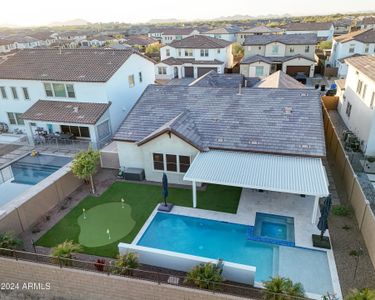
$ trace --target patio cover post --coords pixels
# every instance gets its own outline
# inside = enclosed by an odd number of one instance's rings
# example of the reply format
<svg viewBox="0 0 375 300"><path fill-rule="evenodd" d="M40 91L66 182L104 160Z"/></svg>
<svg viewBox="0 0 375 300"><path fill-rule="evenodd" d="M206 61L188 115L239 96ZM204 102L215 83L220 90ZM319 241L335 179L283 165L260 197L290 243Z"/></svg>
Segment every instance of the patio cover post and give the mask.
<svg viewBox="0 0 375 300"><path fill-rule="evenodd" d="M196 208L197 206L197 202L196 187L196 182L194 181L192 181L192 185L193 201L193 207Z"/></svg>
<svg viewBox="0 0 375 300"><path fill-rule="evenodd" d="M319 205L319 196L316 196L314 202L312 217L312 224L315 224L316 222L317 216Z"/></svg>

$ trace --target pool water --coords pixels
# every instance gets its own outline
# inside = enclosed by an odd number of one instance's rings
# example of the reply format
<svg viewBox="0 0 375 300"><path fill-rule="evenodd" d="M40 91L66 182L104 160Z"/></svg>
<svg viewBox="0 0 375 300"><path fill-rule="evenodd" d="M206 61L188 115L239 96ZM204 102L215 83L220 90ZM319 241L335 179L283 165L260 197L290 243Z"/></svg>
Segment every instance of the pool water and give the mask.
<svg viewBox="0 0 375 300"><path fill-rule="evenodd" d="M294 243L294 218L286 216L275 215L271 214L261 213L257 212L256 214L254 230L253 233L255 237L270 239L272 239Z"/></svg>
<svg viewBox="0 0 375 300"><path fill-rule="evenodd" d="M260 282L268 280L272 277L278 275L290 278L295 282L302 282L306 292L322 295L333 291L331 275L326 252L297 247L289 247L249 240L247 237L250 226L173 214L158 212L153 219L150 224L137 243L137 245L187 254L237 263L256 267L255 281ZM266 224L265 231L271 230L273 236L281 227Z"/></svg>
<svg viewBox="0 0 375 300"><path fill-rule="evenodd" d="M282 224L278 224L269 222L263 222L261 230L261 234L262 236L271 237L273 238L285 240L287 238L287 234L286 229L287 229L286 225Z"/></svg>

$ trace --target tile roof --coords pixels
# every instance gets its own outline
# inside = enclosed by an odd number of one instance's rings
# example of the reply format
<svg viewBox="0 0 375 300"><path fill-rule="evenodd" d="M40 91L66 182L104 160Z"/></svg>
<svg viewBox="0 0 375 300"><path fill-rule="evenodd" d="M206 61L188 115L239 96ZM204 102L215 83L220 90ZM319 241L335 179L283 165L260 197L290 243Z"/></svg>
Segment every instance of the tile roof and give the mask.
<svg viewBox="0 0 375 300"><path fill-rule="evenodd" d="M58 122L84 124L95 124L106 111L109 107L111 103L94 103L82 102L39 100L29 108L21 117L26 120L39 121Z"/></svg>
<svg viewBox="0 0 375 300"><path fill-rule="evenodd" d="M12 41L5 39L1 39L0 37L0 46L6 45L10 45L14 43L14 41Z"/></svg>
<svg viewBox="0 0 375 300"><path fill-rule="evenodd" d="M185 58L178 58L170 57L166 59L161 61L160 63L163 63L169 65L181 65L185 64L204 65L220 65L224 64L224 62L217 60L197 60L193 58L183 59Z"/></svg>
<svg viewBox="0 0 375 300"><path fill-rule="evenodd" d="M257 26L252 28L246 29L240 32L241 33L278 33L282 32L282 29L278 28L266 27L268 26L260 25L262 26Z"/></svg>
<svg viewBox="0 0 375 300"><path fill-rule="evenodd" d="M170 28L164 28L162 31L163 35L188 35L192 34L194 30L197 30L194 28L188 28L176 27L172 27Z"/></svg>
<svg viewBox="0 0 375 300"><path fill-rule="evenodd" d="M281 34L259 35L250 35L245 37L244 45L266 45L270 43L277 42L282 43L288 45L313 45L317 44L317 35L313 33L307 33L305 34Z"/></svg>
<svg viewBox="0 0 375 300"><path fill-rule="evenodd" d="M132 46L140 45L141 46L146 46L151 44L158 43L158 40L155 39L144 35L133 35L131 36L127 36L125 39L125 43Z"/></svg>
<svg viewBox="0 0 375 300"><path fill-rule="evenodd" d="M375 81L375 56L371 55L366 55L368 56L363 56L353 57L346 59L345 62L354 67L360 72L367 76L368 77L372 80Z"/></svg>
<svg viewBox="0 0 375 300"><path fill-rule="evenodd" d="M183 117L189 117L190 126L177 126L179 135L193 140L202 148L219 149L313 156L325 156L325 148L320 97L319 91L313 90L285 89L262 89L254 88L242 89L241 95L237 93L239 89L167 85L163 86L149 85L125 119L113 139L121 141L140 142L157 131L178 121L182 123L187 122Z"/></svg>
<svg viewBox="0 0 375 300"><path fill-rule="evenodd" d="M209 49L224 48L234 43L232 42L221 39L214 38L209 36L199 35L192 35L194 36L190 36L183 39L174 41L167 46L169 46L175 48L190 48L205 49Z"/></svg>
<svg viewBox="0 0 375 300"><path fill-rule="evenodd" d="M375 43L375 29L365 29L367 30L362 30L351 32L347 34L341 35L333 38L337 42L345 43L353 40L358 41L364 43Z"/></svg>
<svg viewBox="0 0 375 300"><path fill-rule="evenodd" d="M247 87L251 87L260 80L258 77L245 77L241 74L220 74L212 70L194 81L188 86L209 87L238 88L240 84L243 86L245 85L245 79L246 81Z"/></svg>
<svg viewBox="0 0 375 300"><path fill-rule="evenodd" d="M256 55L245 57L242 59L241 64L249 64L260 61L270 64L274 63L275 62L282 62L289 61L289 60L301 58L315 62L313 59L309 58L299 54L296 54L298 55L279 57L268 57L260 55Z"/></svg>
<svg viewBox="0 0 375 300"><path fill-rule="evenodd" d="M131 49L125 50L101 49L25 49L8 58L5 62L0 65L0 79L34 80L53 81L51 80L64 81L89 82L105 82L110 79L115 72L123 65L132 54L136 54L146 58L146 57Z"/></svg>
<svg viewBox="0 0 375 300"><path fill-rule="evenodd" d="M308 88L306 86L287 74L281 71L278 71L266 77L257 83L254 87L263 88L271 88L300 89L304 89Z"/></svg>
<svg viewBox="0 0 375 300"><path fill-rule="evenodd" d="M335 82L337 86L338 87L342 90L345 89L346 79L337 79L339 80L335 80Z"/></svg>
<svg viewBox="0 0 375 300"><path fill-rule="evenodd" d="M331 27L333 23L331 22L304 22L302 23L290 23L286 26L286 30L289 31L308 31L315 30L313 31L324 30L329 30Z"/></svg>
<svg viewBox="0 0 375 300"><path fill-rule="evenodd" d="M221 28L217 28L204 32L204 34L234 34L238 32L238 30L237 28L223 27Z"/></svg>
<svg viewBox="0 0 375 300"><path fill-rule="evenodd" d="M371 25L375 24L375 17L367 17L363 18L363 20L358 23L361 25Z"/></svg>

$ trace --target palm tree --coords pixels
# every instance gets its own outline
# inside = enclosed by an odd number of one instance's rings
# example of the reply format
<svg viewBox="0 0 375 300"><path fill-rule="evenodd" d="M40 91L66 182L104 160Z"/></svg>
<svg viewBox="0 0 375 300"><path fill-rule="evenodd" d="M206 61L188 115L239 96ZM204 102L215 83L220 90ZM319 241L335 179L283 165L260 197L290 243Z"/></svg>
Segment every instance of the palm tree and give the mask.
<svg viewBox="0 0 375 300"><path fill-rule="evenodd" d="M209 289L215 289L215 283L219 283L223 281L222 273L221 264L205 263L201 263L193 268L190 272L188 272L186 277L185 282L192 283L200 288Z"/></svg>
<svg viewBox="0 0 375 300"><path fill-rule="evenodd" d="M266 290L265 293L265 299L285 300L294 297L304 297L304 289L301 283L294 283L288 278L277 276L268 281L264 282L264 286Z"/></svg>
<svg viewBox="0 0 375 300"><path fill-rule="evenodd" d="M138 268L139 267L138 256L136 253L131 252L127 252L127 253L118 256L116 262L115 260L115 265L116 269L112 272L116 274L127 275L133 275L133 270Z"/></svg>
<svg viewBox="0 0 375 300"><path fill-rule="evenodd" d="M75 252L79 252L83 249L82 248L79 244L76 244L72 241L67 241L66 239L66 241L60 244L53 248L52 249L51 254L55 259L58 262L62 261L65 265L70 265L71 263L70 259L72 259L73 258L72 253Z"/></svg>
<svg viewBox="0 0 375 300"><path fill-rule="evenodd" d="M371 290L367 288L362 288L364 289L355 289L350 292L345 298L345 300L375 300L375 290Z"/></svg>

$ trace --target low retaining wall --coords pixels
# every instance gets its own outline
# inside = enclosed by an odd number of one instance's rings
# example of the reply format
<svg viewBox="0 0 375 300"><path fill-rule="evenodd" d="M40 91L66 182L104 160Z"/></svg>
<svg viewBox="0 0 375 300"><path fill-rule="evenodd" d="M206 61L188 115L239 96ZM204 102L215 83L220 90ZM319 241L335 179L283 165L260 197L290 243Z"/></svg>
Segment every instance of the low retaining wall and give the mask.
<svg viewBox="0 0 375 300"><path fill-rule="evenodd" d="M4 206L5 214L0 217L0 232L11 231L17 234L29 229L43 216L44 216L53 208L62 201L82 184L83 181L74 176L70 169L70 164L68 164L45 179L36 185L31 187L21 195Z"/></svg>
<svg viewBox="0 0 375 300"><path fill-rule="evenodd" d="M199 290L180 287L124 277L113 276L109 276L105 274L85 271L75 269L61 268L57 266L46 265L0 257L0 275L1 283L4 284L4 289L11 284L19 283L19 288L13 292L22 292L34 295L40 295L49 299L55 297L59 298L92 300L113 299L111 300L122 299L134 300L143 299L161 299L165 300L186 299L206 299L208 300L221 299L233 300L242 298Z"/></svg>
<svg viewBox="0 0 375 300"><path fill-rule="evenodd" d="M157 249L124 243L119 243L118 247L120 255L129 252L136 252L139 256L139 260L141 263L169 269L187 272L189 271L195 266L201 263L206 263L208 262L217 263L217 260L210 259L206 258ZM228 280L240 283L254 285L256 267L238 264L224 261L223 264L223 277Z"/></svg>

